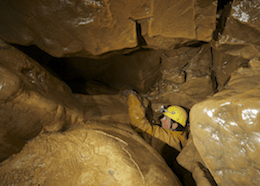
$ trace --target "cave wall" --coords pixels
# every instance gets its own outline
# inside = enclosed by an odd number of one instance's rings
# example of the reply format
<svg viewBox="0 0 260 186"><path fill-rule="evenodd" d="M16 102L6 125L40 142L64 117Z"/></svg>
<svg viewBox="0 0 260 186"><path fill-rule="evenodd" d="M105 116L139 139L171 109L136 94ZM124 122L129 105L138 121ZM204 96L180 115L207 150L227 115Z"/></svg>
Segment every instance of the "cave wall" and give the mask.
<svg viewBox="0 0 260 186"><path fill-rule="evenodd" d="M2 130L1 129L0 150L0 160L2 161L14 153L19 152L25 143L32 138L38 135L42 131L52 132L61 130L63 127L72 125L82 119L84 115L84 108L80 103L76 102L71 91L67 85L51 74L35 61L23 53L1 40L0 58L1 74L1 109L1 118L0 123Z"/></svg>
<svg viewBox="0 0 260 186"><path fill-rule="evenodd" d="M127 114L126 98L122 95L125 89L133 89L137 91L144 105L151 109L147 116L151 122L157 123L159 114L158 109L162 104L175 104L190 109L191 133L187 144L177 157L178 163L191 173L197 185L258 185L258 159L259 129L257 120L259 111L258 97L259 75L259 23L258 14L259 2L246 0L220 1L191 0L162 2L158 0L134 1L119 0L115 1L101 0L57 0L53 1L0 1L0 8L0 34L1 108L0 161L0 183L9 184L39 184L44 185L85 184L86 180L94 184L107 184L124 185L128 184L179 185L186 183L173 173L159 154L148 146L130 127L130 121ZM124 159L115 166L111 165L115 158ZM74 160L66 163L66 168L58 167L69 158ZM122 173L121 166L126 163L127 174ZM57 167L50 166L53 162L57 162ZM95 165L101 162L110 166ZM149 158L142 160L148 152ZM60 170L62 174L52 174ZM136 151L134 144L139 144ZM117 147L114 152L110 147ZM86 170L84 163L89 163ZM36 51L31 50L32 45ZM74 150L76 155L70 152Z"/></svg>
<svg viewBox="0 0 260 186"><path fill-rule="evenodd" d="M138 43L138 35L143 35L149 48L155 47L157 48L172 49L174 46L195 40L208 41L212 40L212 34L215 28L215 19L217 4L216 0L205 1L197 0L173 1L168 0L163 3L158 0L133 1L121 0L114 1L104 0L84 0L42 1L2 1L0 5L0 15L2 18L0 24L5 26L0 28L0 38L8 42L23 45L36 45L46 52L56 57L81 55L85 57L98 55L113 51L137 47ZM144 23L140 22L142 33L137 32L137 21L145 19Z"/></svg>

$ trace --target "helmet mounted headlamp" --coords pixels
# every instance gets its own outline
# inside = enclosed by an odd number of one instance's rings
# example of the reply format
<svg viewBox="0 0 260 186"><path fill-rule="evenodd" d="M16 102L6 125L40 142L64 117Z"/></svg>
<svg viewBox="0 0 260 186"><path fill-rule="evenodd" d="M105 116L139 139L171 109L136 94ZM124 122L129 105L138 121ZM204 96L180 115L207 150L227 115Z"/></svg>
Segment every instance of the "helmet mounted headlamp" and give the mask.
<svg viewBox="0 0 260 186"><path fill-rule="evenodd" d="M162 104L159 111L162 113L168 112L167 111L167 107L163 105Z"/></svg>

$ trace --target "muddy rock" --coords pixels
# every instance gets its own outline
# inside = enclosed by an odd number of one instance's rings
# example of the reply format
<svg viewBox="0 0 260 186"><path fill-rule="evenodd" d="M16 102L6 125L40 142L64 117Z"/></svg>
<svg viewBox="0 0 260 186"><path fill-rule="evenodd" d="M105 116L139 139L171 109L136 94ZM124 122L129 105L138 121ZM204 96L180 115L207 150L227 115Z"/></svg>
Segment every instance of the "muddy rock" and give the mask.
<svg viewBox="0 0 260 186"><path fill-rule="evenodd" d="M216 94L211 98L196 104L192 108L190 113L191 125L191 132L193 136L194 144L206 166L210 171L218 185L258 185L259 183L259 148L259 134L260 130L259 123L259 113L260 109L259 98L260 80L259 76L260 72L260 62L256 60L251 60L249 63L249 68L240 68L233 73L226 89Z"/></svg>
<svg viewBox="0 0 260 186"><path fill-rule="evenodd" d="M230 55L235 56L239 56L245 59L259 58L260 56L259 42L260 38L260 28L259 11L258 7L260 6L260 1L238 0L234 0L232 4L231 9L229 15L226 20L224 29L218 33L218 39L213 44L216 49Z"/></svg>
<svg viewBox="0 0 260 186"><path fill-rule="evenodd" d="M94 122L88 122L83 125L77 126L70 130L62 133L42 134L38 136L27 144L20 153L2 162L0 169L0 179L1 185L36 185L49 186L76 185L80 186L87 185L116 185L121 186L144 185L165 186L163 185L182 186L176 175L173 174L163 159L151 146L146 143L129 127L118 125L104 125Z"/></svg>
<svg viewBox="0 0 260 186"><path fill-rule="evenodd" d="M1 117L0 121L0 125L2 129L0 133L0 162L12 154L20 151L26 141L38 135L42 130L51 132L60 130L67 125L73 125L76 121L84 116L83 107L74 99L71 91L67 85L52 75L48 72L36 62L21 52L7 44L2 42L0 52L0 103L1 101L0 112Z"/></svg>

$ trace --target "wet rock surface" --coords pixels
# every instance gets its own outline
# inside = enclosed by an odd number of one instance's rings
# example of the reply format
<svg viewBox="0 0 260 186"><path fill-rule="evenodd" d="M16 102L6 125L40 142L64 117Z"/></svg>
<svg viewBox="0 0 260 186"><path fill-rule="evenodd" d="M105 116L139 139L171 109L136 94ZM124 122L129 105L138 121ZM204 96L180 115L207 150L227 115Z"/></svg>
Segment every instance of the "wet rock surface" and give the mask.
<svg viewBox="0 0 260 186"><path fill-rule="evenodd" d="M44 134L40 135L26 145L20 153L1 163L0 172L0 179L1 185L41 185L45 186L78 185L120 185L124 186L141 185L164 185L181 186L181 184L176 176L170 170L161 156L150 146L141 139L130 127L108 124L105 125L97 122L87 122L62 133Z"/></svg>
<svg viewBox="0 0 260 186"><path fill-rule="evenodd" d="M36 45L43 50L53 56L58 57L69 55L93 56L102 54L113 51L136 47L138 44L138 35L136 21L144 19L149 20L148 27L148 40L152 40L153 45L160 49L167 42L167 49L172 49L172 47L188 41L195 40L210 41L215 27L215 20L217 4L216 0L205 1L193 0L182 1L177 3L174 1L166 1L162 4L160 0L131 1L119 0L115 1L101 0L83 0L61 1L56 0L51 3L44 1L33 2L29 1L18 2L14 1L10 2L2 1L0 5L1 9L0 13L1 19L0 24L5 26L0 28L0 38L8 42L23 45ZM156 37L154 42L153 36ZM149 41L147 41L148 46L149 48Z"/></svg>
<svg viewBox="0 0 260 186"><path fill-rule="evenodd" d="M114 1L103 0L43 1L31 2L21 1L0 1L0 25L0 80L0 162L0 185L102 185L182 185L186 186L245 185L259 185L258 161L259 137L258 117L259 110L258 97L260 67L259 58L259 2L246 0L221 1L209 0L161 1L157 0L133 1L118 0ZM140 136L131 129L125 94L126 89L134 89L147 111L146 116L152 124L159 124L160 105L180 105L188 111L191 109L190 120L191 132L187 143L180 152L171 152L164 144L149 140L145 135ZM7 42L19 45L10 46Z"/></svg>
<svg viewBox="0 0 260 186"><path fill-rule="evenodd" d="M239 56L245 59L260 58L259 47L259 8L258 10L260 4L259 1L254 1L234 0L231 5L231 9L227 18L222 33L219 33L218 40L215 42L213 42L213 46L217 49L230 55L235 56Z"/></svg>
<svg viewBox="0 0 260 186"><path fill-rule="evenodd" d="M259 185L259 159L257 155L259 147L259 99L258 95L259 89L259 76L260 70L259 68L260 62L256 60L251 60L249 64L251 68L240 68L232 74L226 89L216 94L211 98L197 104L191 109L191 131L193 135L194 143L207 167L212 174L218 185Z"/></svg>
<svg viewBox="0 0 260 186"><path fill-rule="evenodd" d="M77 99L84 107L85 113L84 117L88 120L101 121L107 121L111 122L124 124L129 125L130 121L130 119L128 115L128 108L126 102L127 102L126 97L119 94L111 95L90 95L78 94L74 94L75 99Z"/></svg>
<svg viewBox="0 0 260 186"><path fill-rule="evenodd" d="M91 90L92 86L86 86L90 83L96 82L100 82L110 88L103 92L108 94L113 91L115 94L122 90L129 89L133 89L137 91L142 93L146 93L150 88L155 81L160 75L160 58L162 51L158 50L159 51L143 49L145 50L134 51L128 54L123 54L115 55L111 57L103 59L75 58L68 58L55 60L55 59L51 62L59 74L73 89L77 89L79 93L96 94L102 94L102 91L102 90L96 92ZM78 86L80 80L82 83L78 89L74 85ZM63 66L63 70L59 71L60 66Z"/></svg>
<svg viewBox="0 0 260 186"><path fill-rule="evenodd" d="M1 74L0 87L0 102L1 100L0 113L1 116L0 123L2 129L0 133L0 161L4 160L12 154L20 151L26 141L36 136L43 130L51 132L60 130L67 125L73 125L78 119L83 117L84 114L82 105L80 103L76 102L69 87L63 82L53 76L36 62L18 50L7 44L1 43L4 45L0 50L0 70Z"/></svg>

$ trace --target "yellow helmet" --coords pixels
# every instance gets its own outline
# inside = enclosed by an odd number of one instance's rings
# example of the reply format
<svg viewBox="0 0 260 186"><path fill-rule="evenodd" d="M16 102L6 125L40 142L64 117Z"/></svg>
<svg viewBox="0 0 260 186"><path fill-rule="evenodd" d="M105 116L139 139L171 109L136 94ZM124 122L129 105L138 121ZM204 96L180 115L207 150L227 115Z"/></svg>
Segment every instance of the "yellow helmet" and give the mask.
<svg viewBox="0 0 260 186"><path fill-rule="evenodd" d="M178 106L172 106L168 107L166 112L163 112L164 115L179 123L180 124L184 127L186 126L186 122L188 117L187 112L182 107Z"/></svg>

